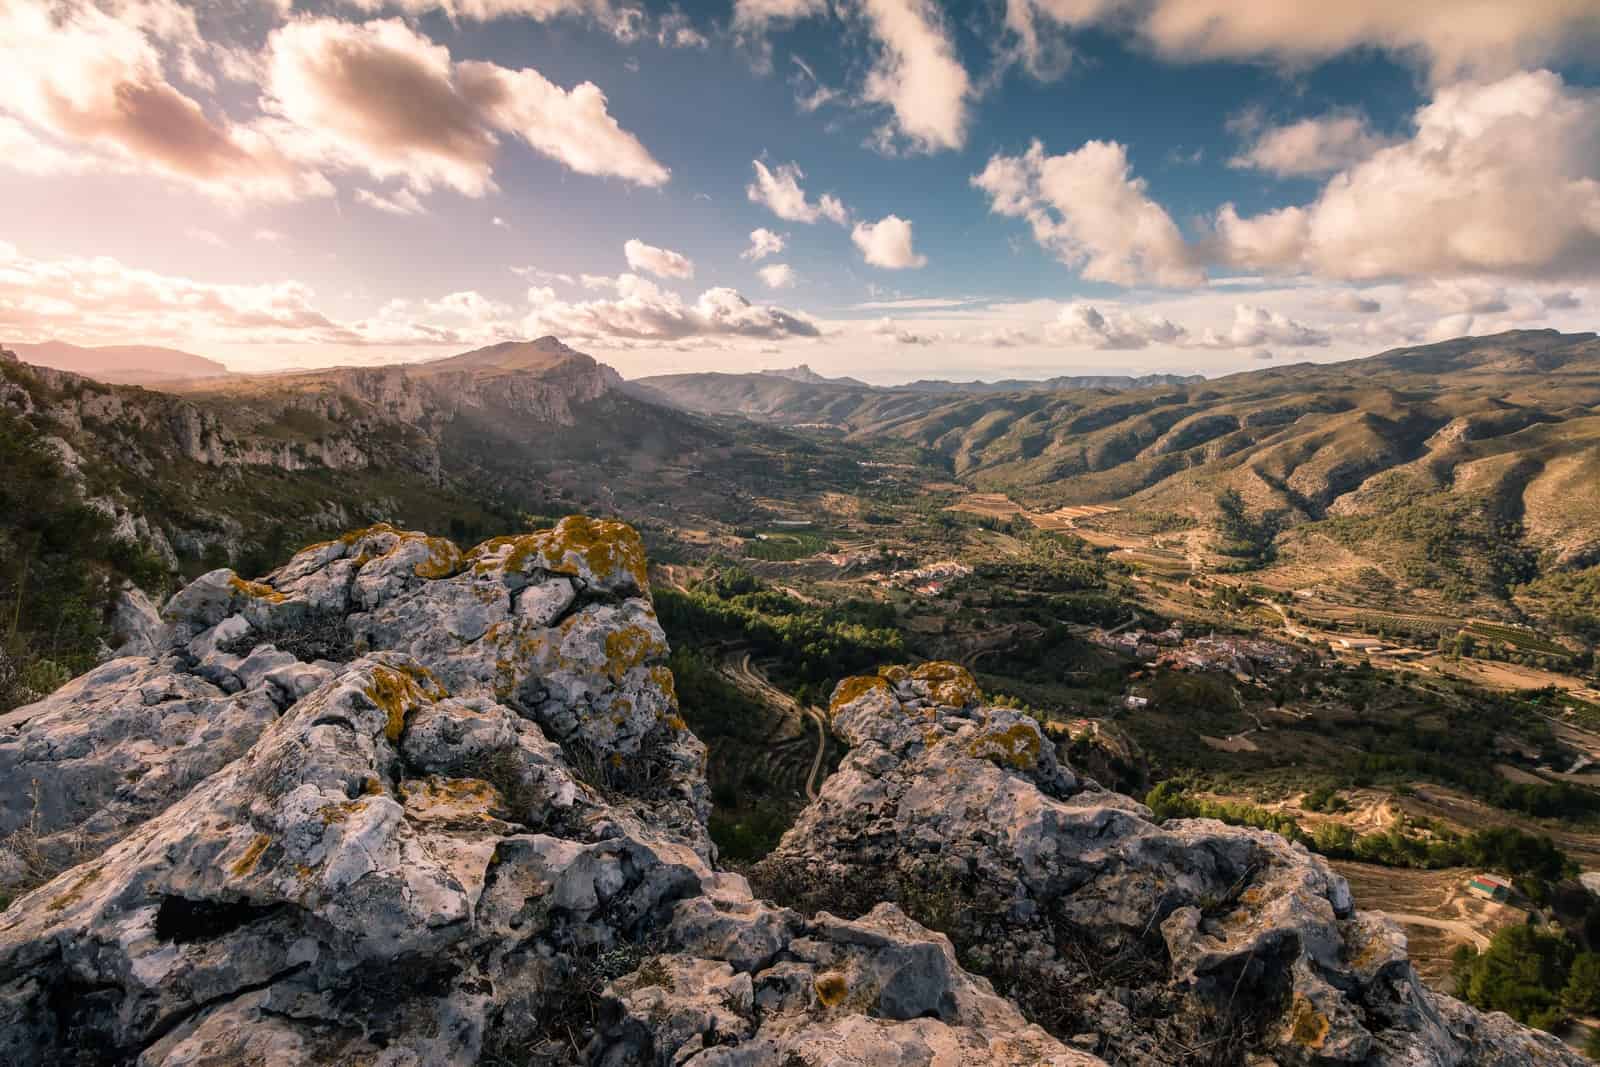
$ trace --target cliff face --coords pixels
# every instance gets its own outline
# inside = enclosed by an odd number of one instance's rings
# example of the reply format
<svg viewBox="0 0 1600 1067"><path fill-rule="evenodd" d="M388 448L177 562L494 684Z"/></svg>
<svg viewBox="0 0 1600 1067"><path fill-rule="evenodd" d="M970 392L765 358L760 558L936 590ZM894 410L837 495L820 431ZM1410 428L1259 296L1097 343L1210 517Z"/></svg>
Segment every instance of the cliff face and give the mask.
<svg viewBox="0 0 1600 1067"><path fill-rule="evenodd" d="M1395 928L1355 910L1344 883L1315 858L1273 836L1207 822L1152 824L1142 806L1080 777L1030 719L982 703L963 669L938 663L840 683L832 723L853 751L757 875L765 900L741 876L717 869L705 826L704 749L679 719L636 534L623 524L571 517L551 531L490 541L464 552L445 540L379 526L304 550L259 584L216 570L176 594L139 647L0 721L0 883L16 888L60 870L0 913L0 1062L184 1065L249 1063L735 1065L1220 1063L1579 1064L1554 1041L1427 991L1414 977Z"/></svg>
<svg viewBox="0 0 1600 1067"><path fill-rule="evenodd" d="M574 426L579 405L599 399L622 381L614 370L549 338L534 342L494 347L501 355L499 362L471 361L479 352L428 364L349 368L247 379L191 382L175 386L185 394L111 388L71 372L23 365L10 352L0 367L0 403L22 413L40 413L73 433L88 430L128 441L136 437L152 439L184 458L213 467L269 467L292 472L317 466L337 470L362 469L378 462L399 437L416 462L438 470L438 431L464 413L491 409L540 427Z"/></svg>

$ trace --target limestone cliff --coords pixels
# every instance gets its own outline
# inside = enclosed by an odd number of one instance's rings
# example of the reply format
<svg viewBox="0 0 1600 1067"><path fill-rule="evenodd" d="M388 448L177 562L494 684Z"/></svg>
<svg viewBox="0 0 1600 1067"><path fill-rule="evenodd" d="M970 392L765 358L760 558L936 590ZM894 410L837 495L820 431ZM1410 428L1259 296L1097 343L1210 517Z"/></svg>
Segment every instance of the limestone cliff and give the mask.
<svg viewBox="0 0 1600 1067"><path fill-rule="evenodd" d="M853 751L759 873L764 901L742 876L718 869L705 827L704 749L680 720L636 534L620 523L570 517L551 530L489 541L465 552L446 540L380 526L306 549L259 583L216 570L172 597L144 653L115 660L0 720L0 882L14 886L66 867L0 912L0 1062L11 1064L561 1064L816 1067L846 1065L1173 1063L1578 1064L1553 1040L1429 992L1414 978L1395 928L1355 910L1344 883L1315 858L1275 837L1207 822L1152 824L1138 804L1079 777L1029 718L988 707L962 668L934 663L840 683L832 723Z"/></svg>

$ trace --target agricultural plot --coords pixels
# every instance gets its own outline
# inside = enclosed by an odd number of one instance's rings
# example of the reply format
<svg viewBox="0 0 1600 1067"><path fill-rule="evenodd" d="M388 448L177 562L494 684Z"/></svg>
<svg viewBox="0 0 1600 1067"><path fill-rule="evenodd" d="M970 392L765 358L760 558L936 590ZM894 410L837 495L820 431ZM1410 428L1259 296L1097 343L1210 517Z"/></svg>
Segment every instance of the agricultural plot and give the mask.
<svg viewBox="0 0 1600 1067"><path fill-rule="evenodd" d="M772 562L787 562L807 558L822 552L835 550L832 541L822 533L811 531L773 530L759 532L756 537L745 542L744 555L749 558Z"/></svg>
<svg viewBox="0 0 1600 1067"><path fill-rule="evenodd" d="M1507 625L1473 620L1463 628L1464 632L1477 639L1510 645L1518 650L1546 656L1568 658L1572 655L1571 651L1531 630Z"/></svg>
<svg viewBox="0 0 1600 1067"><path fill-rule="evenodd" d="M1023 513L1022 506L1013 501L1005 493L978 493L968 495L945 510L977 515L984 518L999 520L1011 519Z"/></svg>
<svg viewBox="0 0 1600 1067"><path fill-rule="evenodd" d="M1108 505L1076 505L1061 507L1047 513L1027 516L1036 527L1046 530L1069 530L1074 529L1078 521L1118 512L1120 508Z"/></svg>

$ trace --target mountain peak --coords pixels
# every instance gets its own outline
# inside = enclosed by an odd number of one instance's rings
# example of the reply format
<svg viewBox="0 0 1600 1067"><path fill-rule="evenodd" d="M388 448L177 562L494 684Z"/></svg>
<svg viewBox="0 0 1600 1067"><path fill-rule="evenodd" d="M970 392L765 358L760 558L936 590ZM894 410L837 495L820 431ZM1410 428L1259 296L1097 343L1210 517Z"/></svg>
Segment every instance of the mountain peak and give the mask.
<svg viewBox="0 0 1600 1067"><path fill-rule="evenodd" d="M451 370L471 370L543 373L570 366L589 368L598 365L593 358L571 348L553 336L545 336L532 341L506 341L476 349L468 352L419 365L416 369L424 373Z"/></svg>
<svg viewBox="0 0 1600 1067"><path fill-rule="evenodd" d="M850 377L831 378L820 375L814 371L806 364L802 363L793 367L761 370L757 372L761 376L784 379L805 384L862 386L866 383Z"/></svg>

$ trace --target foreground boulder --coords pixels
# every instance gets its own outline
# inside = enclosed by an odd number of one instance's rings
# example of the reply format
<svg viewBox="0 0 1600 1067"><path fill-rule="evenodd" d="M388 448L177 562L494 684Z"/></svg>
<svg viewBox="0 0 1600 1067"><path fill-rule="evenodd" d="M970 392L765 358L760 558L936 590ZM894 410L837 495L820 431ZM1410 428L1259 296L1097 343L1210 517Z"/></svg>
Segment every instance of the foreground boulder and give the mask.
<svg viewBox="0 0 1600 1067"><path fill-rule="evenodd" d="M0 1064L289 1064L632 1064L959 1063L1079 1067L1100 1061L1064 1046L957 964L951 944L887 905L855 920L803 915L754 900L743 877L713 870L705 823L703 749L679 720L635 533L620 524L569 518L553 530L460 550L447 542L382 526L306 550L261 583L214 571L173 597L154 654L113 661L0 722L5 859L13 887L45 866L71 866L0 911Z"/></svg>
<svg viewBox="0 0 1600 1067"><path fill-rule="evenodd" d="M1034 720L1015 710L983 706L970 674L956 665L934 663L841 682L831 704L831 726L853 749L776 849L752 874L758 888L803 910L827 908L849 916L889 900L952 938L965 964L989 976L1049 1029L1117 1064L1232 1063L1257 1055L1274 1064L1512 1065L1585 1063L1553 1037L1520 1026L1503 1014L1482 1015L1423 986L1409 965L1403 934L1383 917L1355 910L1347 885L1323 860L1273 834L1200 819L1153 824L1145 807L1073 773Z"/></svg>
<svg viewBox="0 0 1600 1067"><path fill-rule="evenodd" d="M173 596L146 654L115 659L0 723L0 884L19 895L0 915L0 1063L195 1067L291 1064L768 1067L1214 1063L1575 1063L1553 1041L1430 993L1415 981L1393 928L1354 912L1342 880L1280 838L1204 823L1152 825L1139 805L1079 777L1025 716L983 707L970 674L941 663L840 684L833 726L855 749L759 874L774 904L716 865L706 829L704 750L680 720L636 534L621 524L570 517L553 529L463 550L444 540L379 526L306 550L258 583L213 571Z"/></svg>

